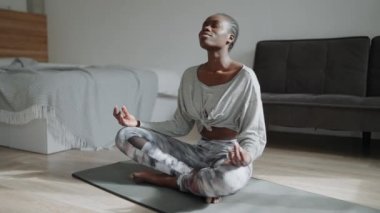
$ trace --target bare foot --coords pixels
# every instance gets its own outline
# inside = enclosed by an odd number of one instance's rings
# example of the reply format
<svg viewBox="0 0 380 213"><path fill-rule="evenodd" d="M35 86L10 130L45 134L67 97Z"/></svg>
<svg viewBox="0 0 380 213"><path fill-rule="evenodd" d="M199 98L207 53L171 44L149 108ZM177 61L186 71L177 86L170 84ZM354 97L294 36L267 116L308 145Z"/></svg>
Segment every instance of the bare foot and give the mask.
<svg viewBox="0 0 380 213"><path fill-rule="evenodd" d="M207 197L206 199L206 203L211 204L215 204L220 202L221 201L221 197Z"/></svg>
<svg viewBox="0 0 380 213"><path fill-rule="evenodd" d="M155 176L159 174L157 173L148 171L144 171L142 172L136 172L131 174L131 176L130 176L135 183L143 183L147 181L147 179L153 177L151 176Z"/></svg>
<svg viewBox="0 0 380 213"><path fill-rule="evenodd" d="M141 172L136 172L131 175L131 177L134 181L136 183L148 183L160 186L168 187L176 189L178 189L177 182L177 178L174 176L168 175L163 173L159 173L150 171L145 171Z"/></svg>

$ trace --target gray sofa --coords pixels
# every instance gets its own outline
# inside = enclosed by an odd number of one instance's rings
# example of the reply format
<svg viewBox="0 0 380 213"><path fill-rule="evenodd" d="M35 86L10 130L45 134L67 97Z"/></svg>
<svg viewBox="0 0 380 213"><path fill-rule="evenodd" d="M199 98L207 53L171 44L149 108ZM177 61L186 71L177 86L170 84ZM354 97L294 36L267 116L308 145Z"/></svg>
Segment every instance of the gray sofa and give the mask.
<svg viewBox="0 0 380 213"><path fill-rule="evenodd" d="M264 109L267 125L271 125L291 127L300 127L363 132L363 152L368 154L370 149L371 132L380 132L380 36L373 38L372 43L369 37L361 36L359 37L351 37L324 39L282 40L261 41L257 43L255 58L253 66L261 86Z"/></svg>

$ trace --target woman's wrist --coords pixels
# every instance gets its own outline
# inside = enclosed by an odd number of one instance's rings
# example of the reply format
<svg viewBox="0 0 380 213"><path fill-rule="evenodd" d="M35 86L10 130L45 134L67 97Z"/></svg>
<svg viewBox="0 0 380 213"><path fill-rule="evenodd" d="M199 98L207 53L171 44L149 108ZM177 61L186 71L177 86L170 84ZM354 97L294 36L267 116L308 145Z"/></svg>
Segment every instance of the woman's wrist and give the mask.
<svg viewBox="0 0 380 213"><path fill-rule="evenodd" d="M250 165L253 161L252 157L251 156L250 152L246 151L248 150L243 149L244 151L245 158L244 156L245 161L244 164L246 165Z"/></svg>

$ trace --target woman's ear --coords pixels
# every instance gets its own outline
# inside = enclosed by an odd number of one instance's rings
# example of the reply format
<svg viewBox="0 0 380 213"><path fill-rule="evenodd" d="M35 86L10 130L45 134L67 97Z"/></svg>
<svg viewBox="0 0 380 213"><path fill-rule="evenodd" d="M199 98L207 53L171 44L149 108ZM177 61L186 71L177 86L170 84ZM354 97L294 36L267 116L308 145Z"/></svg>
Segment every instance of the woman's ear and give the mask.
<svg viewBox="0 0 380 213"><path fill-rule="evenodd" d="M227 42L227 44L230 44L234 42L235 38L236 37L232 34L229 34Z"/></svg>
<svg viewBox="0 0 380 213"><path fill-rule="evenodd" d="M230 33L229 38L230 43L234 42L235 38L235 37L232 33L231 35Z"/></svg>

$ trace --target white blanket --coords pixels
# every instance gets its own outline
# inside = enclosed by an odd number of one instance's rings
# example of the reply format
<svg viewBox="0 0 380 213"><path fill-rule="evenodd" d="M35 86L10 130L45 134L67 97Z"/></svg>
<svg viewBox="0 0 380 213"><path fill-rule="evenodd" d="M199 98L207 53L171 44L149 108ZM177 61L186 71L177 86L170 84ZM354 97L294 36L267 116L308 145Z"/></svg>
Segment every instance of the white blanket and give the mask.
<svg viewBox="0 0 380 213"><path fill-rule="evenodd" d="M11 65L0 67L0 122L16 125L25 124L35 119L46 119L56 140L72 148L99 149L114 145L114 136L120 127L112 115L113 106L125 104L136 117L143 120L149 120L152 112L157 93L158 83L157 77L153 72L145 70L138 70L130 67L112 66L46 66L29 59L16 59Z"/></svg>

